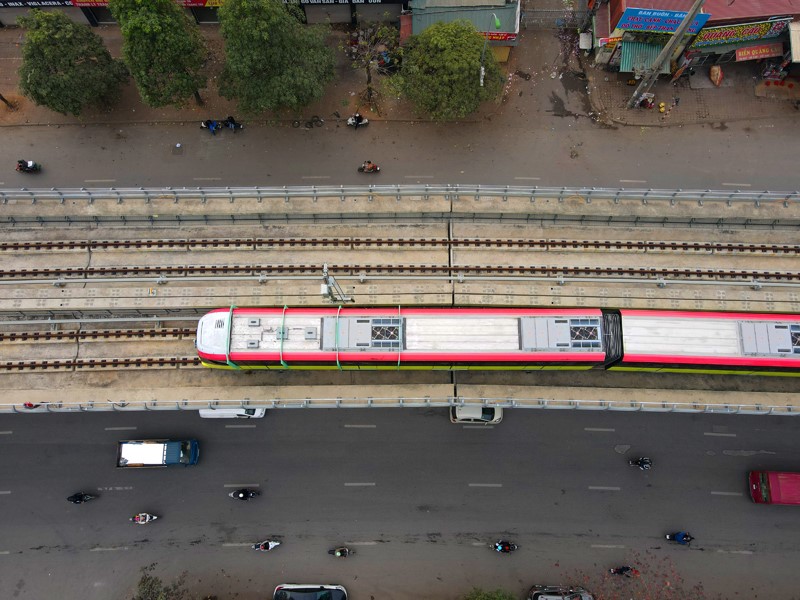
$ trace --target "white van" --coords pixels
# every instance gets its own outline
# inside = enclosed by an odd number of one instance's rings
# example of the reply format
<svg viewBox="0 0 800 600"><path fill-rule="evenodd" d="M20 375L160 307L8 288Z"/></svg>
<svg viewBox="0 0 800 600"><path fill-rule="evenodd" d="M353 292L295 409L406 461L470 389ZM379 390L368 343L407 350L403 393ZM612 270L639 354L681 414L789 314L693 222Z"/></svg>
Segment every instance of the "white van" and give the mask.
<svg viewBox="0 0 800 600"><path fill-rule="evenodd" d="M253 418L260 418L264 417L266 413L266 409L260 408L240 408L227 408L205 409L201 409L198 411L201 418L242 418L246 419Z"/></svg>

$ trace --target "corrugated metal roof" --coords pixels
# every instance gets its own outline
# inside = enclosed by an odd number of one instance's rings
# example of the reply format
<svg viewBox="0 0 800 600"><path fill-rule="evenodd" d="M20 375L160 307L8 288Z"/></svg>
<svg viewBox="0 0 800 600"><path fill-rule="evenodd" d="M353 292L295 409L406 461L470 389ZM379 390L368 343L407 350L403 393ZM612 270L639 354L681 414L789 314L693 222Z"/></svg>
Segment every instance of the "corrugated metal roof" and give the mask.
<svg viewBox="0 0 800 600"><path fill-rule="evenodd" d="M646 70L649 69L664 47L662 46L632 41L622 41L620 72L642 73ZM661 73L666 74L671 73L669 61L665 61L664 65L662 65Z"/></svg>
<svg viewBox="0 0 800 600"><path fill-rule="evenodd" d="M417 35L435 23L440 22L448 23L459 20L471 21L479 32L492 31L514 33L518 32L518 13L519 7L517 3L494 7L485 6L480 8L464 7L440 7L424 9L419 7L417 0L413 0L411 4L413 8L412 16L413 34ZM500 20L500 27L495 29L494 22L494 14Z"/></svg>

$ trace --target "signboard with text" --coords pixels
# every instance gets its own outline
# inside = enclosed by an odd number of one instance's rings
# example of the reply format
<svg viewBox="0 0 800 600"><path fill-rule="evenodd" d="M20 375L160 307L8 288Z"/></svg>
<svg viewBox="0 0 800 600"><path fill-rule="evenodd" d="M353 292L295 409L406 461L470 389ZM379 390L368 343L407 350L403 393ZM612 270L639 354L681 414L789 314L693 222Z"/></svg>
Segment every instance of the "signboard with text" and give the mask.
<svg viewBox="0 0 800 600"><path fill-rule="evenodd" d="M775 43L752 46L744 48L738 48L736 51L736 61L756 60L766 58L783 56L783 44L779 42Z"/></svg>
<svg viewBox="0 0 800 600"><path fill-rule="evenodd" d="M767 39L777 37L786 31L791 18L729 26L713 27L704 30L696 37L692 47L699 47L744 42L759 39Z"/></svg>
<svg viewBox="0 0 800 600"><path fill-rule="evenodd" d="M45 7L64 6L73 6L72 0L0 0L0 7L5 8Z"/></svg>
<svg viewBox="0 0 800 600"><path fill-rule="evenodd" d="M649 9L627 8L623 14L616 28L629 31L647 31L669 33L676 31L688 13L684 11L676 11ZM710 14L698 14L686 31L690 34L695 34L699 32L711 16Z"/></svg>
<svg viewBox="0 0 800 600"><path fill-rule="evenodd" d="M517 33L491 31L489 32L481 32L481 35L489 41L516 41L517 37Z"/></svg>

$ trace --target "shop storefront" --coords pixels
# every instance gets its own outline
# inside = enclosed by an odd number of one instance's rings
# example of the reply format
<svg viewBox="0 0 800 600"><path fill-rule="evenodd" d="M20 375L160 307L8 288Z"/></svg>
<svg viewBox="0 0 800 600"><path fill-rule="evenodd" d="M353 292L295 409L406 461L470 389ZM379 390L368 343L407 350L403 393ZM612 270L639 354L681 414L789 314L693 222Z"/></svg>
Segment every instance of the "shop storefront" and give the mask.
<svg viewBox="0 0 800 600"><path fill-rule="evenodd" d="M686 50L684 56L690 67L765 59L775 57L782 57L788 48L790 18L776 19L751 23L706 28L699 32L694 41Z"/></svg>
<svg viewBox="0 0 800 600"><path fill-rule="evenodd" d="M328 23L340 23L355 24L359 22L391 22L398 21L401 13L406 6L406 0L299 0L309 24Z"/></svg>

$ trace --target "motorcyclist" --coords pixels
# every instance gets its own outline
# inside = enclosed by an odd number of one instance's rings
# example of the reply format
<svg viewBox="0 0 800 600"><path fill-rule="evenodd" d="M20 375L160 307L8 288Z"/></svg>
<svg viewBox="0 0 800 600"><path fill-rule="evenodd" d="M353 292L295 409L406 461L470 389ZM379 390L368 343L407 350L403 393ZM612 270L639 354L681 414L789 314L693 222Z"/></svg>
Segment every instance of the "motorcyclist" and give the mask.
<svg viewBox="0 0 800 600"><path fill-rule="evenodd" d="M640 469L645 470L649 470L652 466L652 462L650 458L646 457L640 457L635 463Z"/></svg>
<svg viewBox="0 0 800 600"><path fill-rule="evenodd" d="M495 543L494 548L497 552L505 553L509 553L513 550L513 546L510 541L501 540Z"/></svg>
<svg viewBox="0 0 800 600"><path fill-rule="evenodd" d="M673 539L679 544L686 545L693 539L688 532L681 531L675 534Z"/></svg>
<svg viewBox="0 0 800 600"><path fill-rule="evenodd" d="M334 555L337 557L347 557L350 553L348 548L344 547L339 547L334 550Z"/></svg>
<svg viewBox="0 0 800 600"><path fill-rule="evenodd" d="M35 170L36 163L34 161L30 160L19 159L17 162L17 170L27 172L31 172Z"/></svg>
<svg viewBox="0 0 800 600"><path fill-rule="evenodd" d="M376 169L377 165L369 160L365 160L363 164L362 165L363 170L366 172L372 171Z"/></svg>
<svg viewBox="0 0 800 600"><path fill-rule="evenodd" d="M362 115L358 112L356 112L353 116L354 128L357 129L362 124L364 119Z"/></svg>
<svg viewBox="0 0 800 600"><path fill-rule="evenodd" d="M234 492L234 497L241 500L247 500L254 495L252 491L246 488L242 488Z"/></svg>
<svg viewBox="0 0 800 600"><path fill-rule="evenodd" d="M85 499L85 495L83 492L79 492L72 495L67 498L68 501L75 504L79 504L84 503Z"/></svg>

